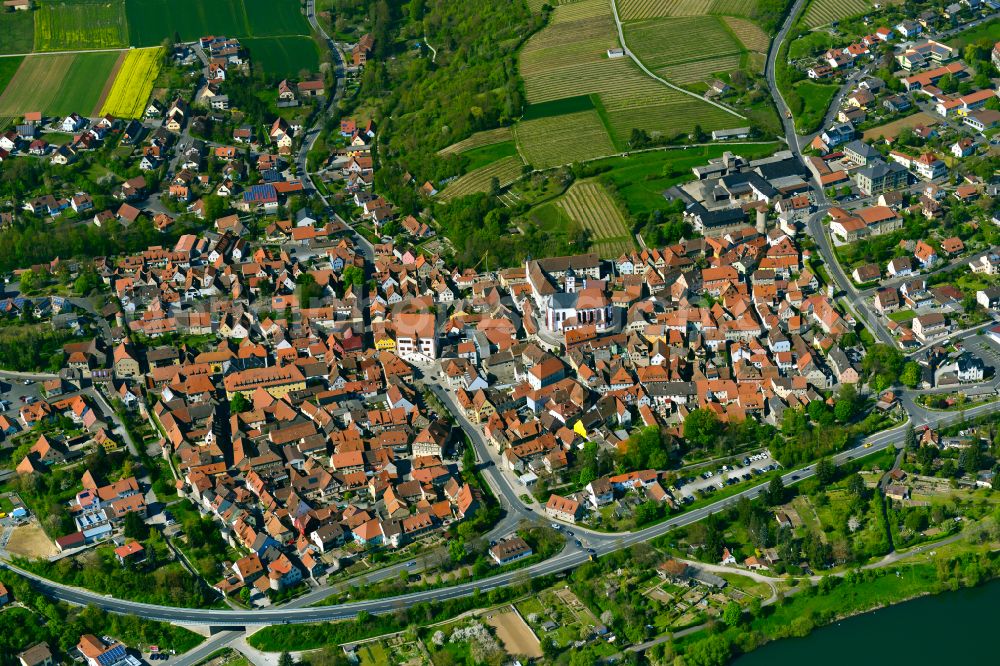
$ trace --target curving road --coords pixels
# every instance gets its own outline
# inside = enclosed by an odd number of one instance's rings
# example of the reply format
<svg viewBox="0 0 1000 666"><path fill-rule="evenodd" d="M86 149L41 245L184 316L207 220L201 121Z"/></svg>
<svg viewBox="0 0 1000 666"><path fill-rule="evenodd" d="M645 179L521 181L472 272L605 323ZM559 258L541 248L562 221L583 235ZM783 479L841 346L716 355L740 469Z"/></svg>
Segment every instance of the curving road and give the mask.
<svg viewBox="0 0 1000 666"><path fill-rule="evenodd" d="M807 227L809 234L815 241L830 277L842 295L848 306L880 342L896 347L893 337L872 311L866 299L856 289L836 258L830 237L822 221L830 204L817 175L802 154L802 143L807 139L797 134L794 121L776 83L775 72L777 58L782 44L787 37L807 0L796 0L769 49L765 69L765 77L784 129L789 148L815 177L816 185L813 189L813 197L818 210L808 218ZM849 87L848 82L840 94Z"/></svg>
<svg viewBox="0 0 1000 666"><path fill-rule="evenodd" d="M42 592L51 597L78 605L93 605L110 612L136 615L175 624L209 626L217 629L252 626L319 622L353 618L360 612L387 613L422 602L447 600L471 595L475 590L486 591L516 583L526 576L533 578L564 572L582 564L590 558L585 551L568 545L561 553L549 559L521 569L448 587L327 607L303 608L272 608L249 611L193 609L154 605L122 600L50 581L25 571L9 563L1 565L30 580ZM659 537L674 529L700 521L710 515L723 511L742 497L756 499L766 488L768 484L759 484L727 498L681 514L667 521L638 531L610 534L587 531L580 535L599 556ZM895 446L901 446L907 423L874 435L864 440L865 447L841 452L832 458L837 465ZM964 417L972 418L1000 411L1000 401L972 408L962 413L942 413L922 410L920 416L914 418L914 425L940 426L956 422ZM787 472L782 478L785 485L792 485L814 475L815 465Z"/></svg>

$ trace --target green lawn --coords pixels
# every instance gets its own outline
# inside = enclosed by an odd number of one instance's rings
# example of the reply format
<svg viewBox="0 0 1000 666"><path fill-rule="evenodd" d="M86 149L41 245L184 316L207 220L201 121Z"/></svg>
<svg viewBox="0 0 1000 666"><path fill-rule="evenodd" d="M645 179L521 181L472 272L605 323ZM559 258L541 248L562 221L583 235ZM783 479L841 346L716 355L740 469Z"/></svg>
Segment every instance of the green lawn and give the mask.
<svg viewBox="0 0 1000 666"><path fill-rule="evenodd" d="M0 54L29 53L33 50L34 32L33 13L29 11L14 11L10 12L0 11Z"/></svg>
<svg viewBox="0 0 1000 666"><path fill-rule="evenodd" d="M361 666L389 666L391 662L390 657L382 643L377 641L363 645L358 651Z"/></svg>
<svg viewBox="0 0 1000 666"><path fill-rule="evenodd" d="M797 128L803 132L810 132L818 129L826 114L833 98L839 89L837 85L820 84L809 81L801 81L795 85L795 90L798 96L802 101L802 109L795 116Z"/></svg>
<svg viewBox="0 0 1000 666"><path fill-rule="evenodd" d="M775 606L773 612L752 622L752 627L770 637L788 636L789 629L809 617L819 618L846 615L897 602L932 589L938 582L934 565L916 565L900 568L898 577L890 571L882 570L870 575L878 576L864 582L840 582L827 594L797 594L784 604Z"/></svg>
<svg viewBox="0 0 1000 666"><path fill-rule="evenodd" d="M1000 19L995 18L991 20L959 34L947 43L948 45L961 50L965 45L981 41L988 41L991 45L1000 40Z"/></svg>
<svg viewBox="0 0 1000 666"><path fill-rule="evenodd" d="M907 322L915 318L916 314L912 310L904 309L889 314L888 317L892 321L900 323Z"/></svg>
<svg viewBox="0 0 1000 666"><path fill-rule="evenodd" d="M695 166L703 165L711 158L717 158L727 151L732 151L749 159L756 158L771 154L780 146L776 143L762 144L722 144L707 146L661 150L631 154L627 157L618 157L595 161L592 166L610 169L600 177L608 178L613 182L624 199L631 215L639 215L664 206L663 191L673 185L693 179L690 169Z"/></svg>
<svg viewBox="0 0 1000 666"><path fill-rule="evenodd" d="M834 45L833 38L829 32L822 31L808 33L791 41L789 44L788 54L791 59L798 60L803 58L817 55L830 48Z"/></svg>

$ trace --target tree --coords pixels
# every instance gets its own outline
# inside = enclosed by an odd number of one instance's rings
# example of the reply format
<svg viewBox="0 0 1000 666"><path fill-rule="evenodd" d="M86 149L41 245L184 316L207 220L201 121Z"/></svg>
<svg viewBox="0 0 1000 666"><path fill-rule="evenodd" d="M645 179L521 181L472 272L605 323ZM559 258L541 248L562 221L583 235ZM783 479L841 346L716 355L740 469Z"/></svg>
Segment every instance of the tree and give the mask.
<svg viewBox="0 0 1000 666"><path fill-rule="evenodd" d="M460 563L466 556L465 540L460 537L449 541L448 550L451 561L456 564Z"/></svg>
<svg viewBox="0 0 1000 666"><path fill-rule="evenodd" d="M24 293L30 293L40 287L40 282L39 277L35 271L29 268L23 271L20 276L20 290Z"/></svg>
<svg viewBox="0 0 1000 666"><path fill-rule="evenodd" d="M911 361L906 363L900 376L900 382L906 386L912 388L916 387L920 383L922 374L921 366L915 362Z"/></svg>
<svg viewBox="0 0 1000 666"><path fill-rule="evenodd" d="M691 644L687 647L684 656L687 666L722 666L728 662L732 652L731 645L728 639L721 635L714 635Z"/></svg>
<svg viewBox="0 0 1000 666"><path fill-rule="evenodd" d="M722 427L714 412L704 408L700 408L690 412L685 418L683 433L689 444L703 447L707 447L713 444L721 431Z"/></svg>
<svg viewBox="0 0 1000 666"><path fill-rule="evenodd" d="M278 666L295 666L295 662L289 652L285 651L280 654L278 662Z"/></svg>
<svg viewBox="0 0 1000 666"><path fill-rule="evenodd" d="M918 450L918 441L911 421L908 425L904 438L904 444L907 450L912 452Z"/></svg>
<svg viewBox="0 0 1000 666"><path fill-rule="evenodd" d="M251 406L249 400L241 393L235 393L229 404L231 413L242 413L248 411Z"/></svg>
<svg viewBox="0 0 1000 666"><path fill-rule="evenodd" d="M785 488L782 480L780 476L776 476L771 479L765 492L765 499L766 503L772 506L783 503L785 494Z"/></svg>
<svg viewBox="0 0 1000 666"><path fill-rule="evenodd" d="M130 512L125 515L123 522L123 530L125 538L140 540L148 539L149 533L148 528L140 515L135 512Z"/></svg>
<svg viewBox="0 0 1000 666"><path fill-rule="evenodd" d="M855 473L848 478L847 485L848 491L858 497L864 497L867 489L863 479L859 474Z"/></svg>
<svg viewBox="0 0 1000 666"><path fill-rule="evenodd" d="M360 287L364 282L364 272L360 267L353 265L349 265L344 268L342 274L342 278L345 285L351 285L355 287Z"/></svg>
<svg viewBox="0 0 1000 666"><path fill-rule="evenodd" d="M735 601L731 601L726 606L723 613L723 621L730 627L734 627L738 625L742 616L742 610L739 604Z"/></svg>
<svg viewBox="0 0 1000 666"><path fill-rule="evenodd" d="M824 486L828 485L834 481L836 477L836 465L828 458L823 458L816 463L816 477L820 484Z"/></svg>

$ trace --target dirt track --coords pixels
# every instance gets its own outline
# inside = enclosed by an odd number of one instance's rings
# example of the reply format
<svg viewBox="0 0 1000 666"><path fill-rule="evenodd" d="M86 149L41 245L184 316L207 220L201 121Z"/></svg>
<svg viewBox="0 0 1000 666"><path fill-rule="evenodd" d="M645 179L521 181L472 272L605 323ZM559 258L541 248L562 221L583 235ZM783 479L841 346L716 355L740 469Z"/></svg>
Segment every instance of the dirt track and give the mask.
<svg viewBox="0 0 1000 666"><path fill-rule="evenodd" d="M543 657L539 641L529 627L519 615L512 611L492 613L485 621L495 629L498 637L510 655L520 655L532 658L538 658Z"/></svg>
<svg viewBox="0 0 1000 666"><path fill-rule="evenodd" d="M8 543L7 550L14 555L30 558L47 558L54 555L58 552L54 544L37 524L31 524L14 528Z"/></svg>

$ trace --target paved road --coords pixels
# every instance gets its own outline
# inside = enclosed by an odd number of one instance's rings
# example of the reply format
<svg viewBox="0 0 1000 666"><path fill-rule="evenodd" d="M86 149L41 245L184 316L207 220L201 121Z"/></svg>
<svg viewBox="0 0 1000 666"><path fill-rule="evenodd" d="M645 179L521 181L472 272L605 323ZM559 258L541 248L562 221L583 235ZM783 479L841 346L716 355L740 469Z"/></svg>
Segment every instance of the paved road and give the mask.
<svg viewBox="0 0 1000 666"><path fill-rule="evenodd" d="M874 315L838 262L834 253L830 237L822 221L830 204L818 179L812 193L818 210L809 217L807 224L808 231L816 243L826 266L827 271L837 288L841 290L850 309L856 314L879 341L895 347L895 342L891 335ZM765 78L779 113L789 147L812 173L811 165L802 154L802 145L808 142L808 137L800 137L796 132L794 121L776 83L775 74L776 61L782 43L787 37L797 17L805 5L807 0L796 0L769 49L765 71Z"/></svg>

